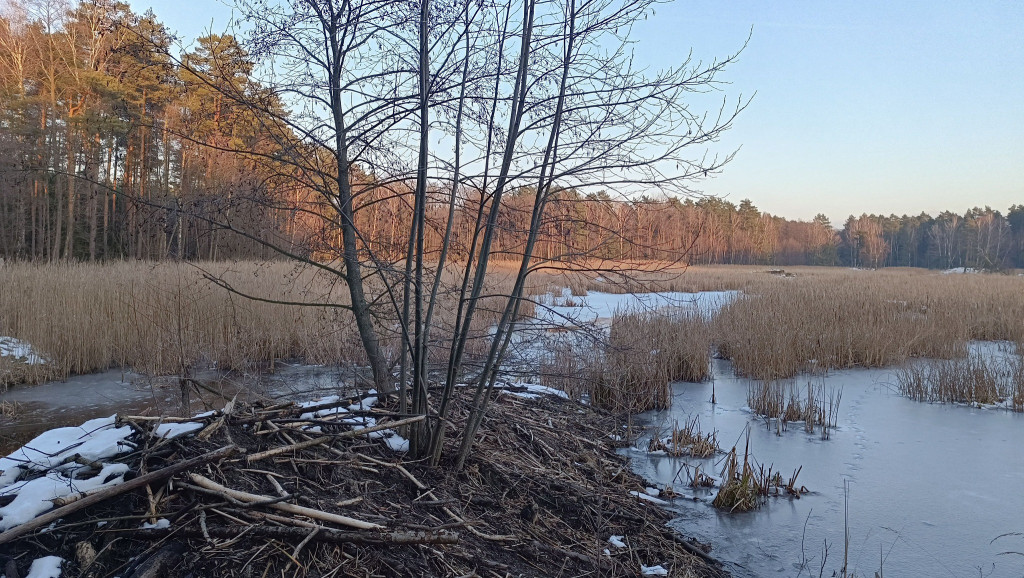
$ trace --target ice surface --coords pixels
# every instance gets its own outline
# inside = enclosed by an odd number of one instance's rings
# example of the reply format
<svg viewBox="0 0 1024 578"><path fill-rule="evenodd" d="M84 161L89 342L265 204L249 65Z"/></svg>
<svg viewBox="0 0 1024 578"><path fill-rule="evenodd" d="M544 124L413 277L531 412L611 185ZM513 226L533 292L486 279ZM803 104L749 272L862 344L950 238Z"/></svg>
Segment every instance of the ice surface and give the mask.
<svg viewBox="0 0 1024 578"><path fill-rule="evenodd" d="M714 314L722 307L736 298L738 291L711 291L695 293L675 292L619 294L592 292L585 296L572 296L568 289L560 296L549 295L541 298L542 306L536 311L538 320L556 325L586 324L611 319L617 311L651 311L669 308L697 311L707 314Z"/></svg>

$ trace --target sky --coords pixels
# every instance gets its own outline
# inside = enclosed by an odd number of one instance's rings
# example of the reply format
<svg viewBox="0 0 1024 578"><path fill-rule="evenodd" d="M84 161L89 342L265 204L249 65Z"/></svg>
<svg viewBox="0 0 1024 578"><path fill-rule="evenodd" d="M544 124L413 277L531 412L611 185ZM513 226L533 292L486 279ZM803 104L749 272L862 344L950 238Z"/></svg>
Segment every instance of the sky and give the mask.
<svg viewBox="0 0 1024 578"><path fill-rule="evenodd" d="M715 147L716 152L740 151L721 174L694 184L697 190L735 202L749 197L761 210L789 218L807 220L822 212L838 225L850 214L935 214L945 209L961 213L974 206L989 206L1001 210L1024 202L1024 1L908 1L791 2L691 0L664 3L634 29L636 60L654 69L681 64L692 50L693 58L706 61L731 54L751 38L736 63L724 71L720 98L753 97L750 105ZM137 12L152 7L159 18L186 40L209 30L224 31L231 9L217 0L129 0Z"/></svg>

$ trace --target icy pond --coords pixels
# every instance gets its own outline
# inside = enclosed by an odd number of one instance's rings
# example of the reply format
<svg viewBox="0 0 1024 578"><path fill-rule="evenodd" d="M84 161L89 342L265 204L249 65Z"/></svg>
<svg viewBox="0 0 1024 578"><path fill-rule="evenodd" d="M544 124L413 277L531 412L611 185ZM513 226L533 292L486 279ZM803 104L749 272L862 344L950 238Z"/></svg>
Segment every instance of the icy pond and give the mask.
<svg viewBox="0 0 1024 578"><path fill-rule="evenodd" d="M93 374L73 376L64 381L56 381L29 387L15 387L0 395L0 401L15 404L17 408L14 417L0 416L0 456L5 455L41 432L51 428L78 425L88 420L113 414L180 415L180 389L175 380L168 378L151 378L117 369ZM235 394L245 400L260 398L299 400L335 393L342 376L338 368L299 364L278 364L273 373L249 374L227 374L215 371L201 372L196 376L217 391L219 396L207 391L201 396L191 392L192 413L211 408L221 408Z"/></svg>
<svg viewBox="0 0 1024 578"><path fill-rule="evenodd" d="M751 453L757 461L781 471L784 478L803 465L798 481L812 492L797 500L786 497L771 498L765 507L751 513L721 513L710 505L715 490L695 491L687 486L683 463L700 464L717 476L721 457L700 460L648 455L637 449L629 451L636 470L661 486L668 484L699 501L676 499L673 505L679 516L675 523L683 533L713 544L713 555L726 562L734 576L820 576L824 542L830 544L822 576L839 575L844 555L844 484L848 486L849 573L858 576L912 576L952 576L1021 577L1024 573L1024 555L1004 552L1024 552L1024 536L998 536L1024 530L1024 416L1004 410L914 402L897 394L893 370L844 370L821 377L796 378L797 386L808 382L843 389L838 425L827 442L795 423L780 435L746 407L749 380L735 376L729 361L714 360L714 382L674 384L673 409L639 416L640 423L671 430L673 424L698 416L704 432L717 428L723 450L742 445L749 425ZM710 403L714 387L717 404Z"/></svg>
<svg viewBox="0 0 1024 578"><path fill-rule="evenodd" d="M1024 415L1003 410L923 403L908 400L896 393L894 370L848 370L794 380L797 387L812 384L843 390L837 427L826 441L795 423L780 435L746 408L749 380L735 376L730 362L714 359L714 382L674 384L673 409L639 415L635 421L665 431L698 415L703 431L717 430L719 443L725 450L741 444L749 427L751 455L786 476L802 465L798 483L811 491L800 499L772 498L760 511L726 514L710 506L715 490L688 489L684 464L701 464L705 471L718 474L720 457L703 460L650 455L641 449L626 450L636 470L659 486L672 485L683 497L672 502L679 531L714 545L713 556L725 562L734 576L831 576L844 565L844 520L849 524L848 574L867 578L876 574L895 576L1024 576L1024 537L1024 519ZM111 415L149 412L178 415L180 391L174 382L112 371L7 391L0 400L18 403L17 418L0 416L0 455L4 455L43 430ZM582 298L566 293L551 297L539 311L538 334L553 326L605 325L616 310L672 306L712 313L735 296L735 292L646 296L614 295L594 292ZM228 396L236 393L301 400L332 392L343 377L337 368L282 364L275 373L256 376L199 375ZM214 396L205 396L214 408L224 404ZM844 487L848 488L848 517L845 513ZM823 546L827 540L828 553L823 565Z"/></svg>

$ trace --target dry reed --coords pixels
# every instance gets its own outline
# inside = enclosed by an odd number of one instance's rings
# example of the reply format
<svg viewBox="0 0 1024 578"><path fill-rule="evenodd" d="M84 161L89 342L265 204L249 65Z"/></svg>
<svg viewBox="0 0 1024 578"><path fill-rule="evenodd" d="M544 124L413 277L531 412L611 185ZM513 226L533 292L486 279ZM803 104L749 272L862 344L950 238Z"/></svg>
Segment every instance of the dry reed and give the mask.
<svg viewBox="0 0 1024 578"><path fill-rule="evenodd" d="M851 367L881 367L895 365L913 357L948 359L965 356L968 340L1021 340L1024 336L1024 279L1003 275L947 275L917 271L848 271L829 269L798 273L796 277L780 277L764 274L755 282L749 283L740 298L725 306L714 322L715 340L722 355L731 359L738 371L753 378L771 380L790 377L799 373Z"/></svg>
<svg viewBox="0 0 1024 578"><path fill-rule="evenodd" d="M918 401L983 405L1004 403L1015 412L1024 411L1024 361L1018 356L1002 358L988 356L981 352L972 352L964 358L945 361L932 361L913 363L896 371L897 386L901 394Z"/></svg>
<svg viewBox="0 0 1024 578"><path fill-rule="evenodd" d="M789 479L784 482L780 472L774 471L770 465L767 469L762 465L756 464L749 451L749 431L748 429L742 465L738 458L737 448L733 447L726 456L721 474L722 482L712 503L715 507L732 512L742 512L760 508L770 496L788 495L798 499L803 494L808 492L807 487L797 486L797 479L803 466L797 468Z"/></svg>
<svg viewBox="0 0 1024 578"><path fill-rule="evenodd" d="M747 404L754 413L770 420L775 420L777 434L785 431L791 422L803 422L806 433L813 433L816 429L820 429L822 439L829 439L831 430L837 426L842 390L833 388L826 390L824 384L815 385L808 381L805 389L798 388L795 384L775 381L760 381L748 385Z"/></svg>
<svg viewBox="0 0 1024 578"><path fill-rule="evenodd" d="M617 313L612 320L606 346L602 354L593 361L590 369L591 399L598 406L616 411L638 412L669 407L671 402L670 381L702 381L710 377L710 333L708 319L699 313L683 312L637 312Z"/></svg>
<svg viewBox="0 0 1024 578"><path fill-rule="evenodd" d="M687 456L697 458L707 458L721 452L717 438L717 429L706 433L702 431L698 415L685 422L682 428L677 421L674 425L670 436L664 437L660 435L654 435L648 443L648 452L663 451L668 455L676 457Z"/></svg>

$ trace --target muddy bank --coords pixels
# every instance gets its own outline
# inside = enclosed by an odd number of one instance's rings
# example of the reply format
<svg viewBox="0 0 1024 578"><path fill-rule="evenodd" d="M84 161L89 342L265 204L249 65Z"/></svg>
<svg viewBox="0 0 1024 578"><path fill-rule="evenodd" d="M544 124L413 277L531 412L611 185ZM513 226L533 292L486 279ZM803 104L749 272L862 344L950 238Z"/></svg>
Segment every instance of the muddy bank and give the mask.
<svg viewBox="0 0 1024 578"><path fill-rule="evenodd" d="M60 556L66 576L278 576L282 575L487 576L635 576L640 574L678 576L724 576L702 546L687 541L665 527L671 517L614 450L623 426L611 416L552 395L526 400L504 392L495 400L472 458L460 473L445 465L435 468L404 459L398 421L387 409L354 399L327 400L316 407L250 405L207 415L193 425L122 419L107 428L126 428L125 451L103 463L85 461L77 475L99 477L105 467L124 482L101 480L97 495L79 500L87 506L77 509L73 500L38 528L23 524L0 535L1 568L10 564L23 577L32 563L47 556ZM23 478L39 477L40 472L21 472Z"/></svg>

